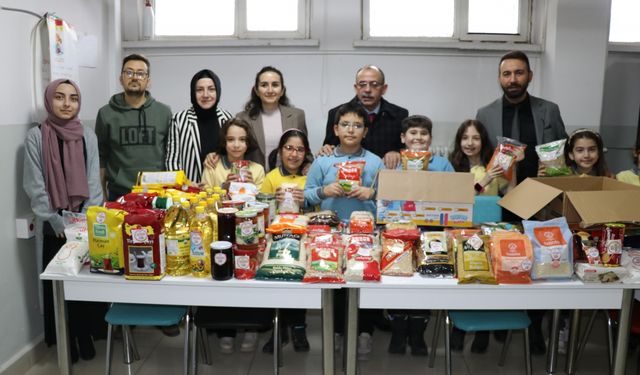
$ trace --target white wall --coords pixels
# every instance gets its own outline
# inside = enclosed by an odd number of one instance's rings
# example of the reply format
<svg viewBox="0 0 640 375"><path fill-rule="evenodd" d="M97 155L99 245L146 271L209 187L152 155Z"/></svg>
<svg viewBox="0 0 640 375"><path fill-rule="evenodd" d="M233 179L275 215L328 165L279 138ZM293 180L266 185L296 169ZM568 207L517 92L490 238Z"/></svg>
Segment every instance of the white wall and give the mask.
<svg viewBox="0 0 640 375"><path fill-rule="evenodd" d="M34 16L0 10L0 33L3 45L1 78L3 85L0 95L2 106L0 113L0 160L5 160L0 167L3 182L0 186L0 195L3 201L3 213L0 217L0 242L3 246L0 268L0 339L0 372L7 366L12 364L23 353L42 339L43 327L38 300L38 272L36 262L34 240L17 240L15 233L15 218L30 211L28 200L22 189L23 140L30 123L31 100L32 94L30 90L31 64L30 33L37 20ZM75 26L78 31L96 35L99 43L98 67L94 69L80 68L80 85L82 92L82 102L81 119L93 124L98 107L106 103L109 93L107 76L113 72L106 65L108 52L105 47L107 31L106 19L110 2L99 0L68 1L58 0L3 0L1 6L26 9L37 13L54 12Z"/></svg>

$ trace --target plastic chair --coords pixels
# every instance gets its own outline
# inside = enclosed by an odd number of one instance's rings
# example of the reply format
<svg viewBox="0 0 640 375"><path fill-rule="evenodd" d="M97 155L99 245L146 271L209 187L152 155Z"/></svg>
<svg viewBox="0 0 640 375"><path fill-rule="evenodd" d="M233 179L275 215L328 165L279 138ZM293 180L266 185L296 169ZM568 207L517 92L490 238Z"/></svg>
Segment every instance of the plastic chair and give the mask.
<svg viewBox="0 0 640 375"><path fill-rule="evenodd" d="M526 375L532 375L531 357L529 343L529 333L528 328L531 322L525 311L512 311L492 310L470 311L449 311L445 316L445 341L446 373L451 375L451 361L450 342L451 328L454 326L466 332L501 330L508 330L507 336L502 349L500 358L498 365L502 367L505 361L508 348L512 335L512 330L523 330L524 334L525 362Z"/></svg>
<svg viewBox="0 0 640 375"><path fill-rule="evenodd" d="M282 366L281 351L281 344L279 314L279 310L275 308L275 314L273 309L247 308L225 307L197 307L194 314L195 333L192 338L191 349L191 358L192 374L197 375L198 353L203 358L203 362L208 365L212 365L210 348L207 334L207 330L216 330L227 329L255 331L264 331L269 330L273 325L274 329L274 338L276 345L274 345L274 373L278 374L278 368Z"/></svg>
<svg viewBox="0 0 640 375"><path fill-rule="evenodd" d="M106 375L111 374L111 366L113 347L112 337L115 326L122 326L122 330L124 357L124 362L128 367L128 373L132 374L131 363L135 360L139 360L140 358L130 327L131 326L169 326L179 324L184 317L186 320L184 352L183 373L187 375L188 371L190 322L188 308L183 306L151 305L119 303L113 303L105 316L105 320L108 324L106 364Z"/></svg>

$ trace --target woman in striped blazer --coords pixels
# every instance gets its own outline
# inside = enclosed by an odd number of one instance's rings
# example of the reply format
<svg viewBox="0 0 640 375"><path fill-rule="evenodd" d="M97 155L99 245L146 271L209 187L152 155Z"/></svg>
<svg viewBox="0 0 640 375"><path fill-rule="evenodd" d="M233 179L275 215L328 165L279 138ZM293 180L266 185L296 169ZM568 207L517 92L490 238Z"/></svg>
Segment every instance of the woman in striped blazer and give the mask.
<svg viewBox="0 0 640 375"><path fill-rule="evenodd" d="M204 69L195 74L191 80L190 89L191 107L173 115L169 133L165 165L167 170L184 170L190 181L200 184L203 168L203 163L207 155L217 150L220 129L225 122L233 116L227 111L218 107L221 95L221 87L220 80L216 74L210 70Z"/></svg>

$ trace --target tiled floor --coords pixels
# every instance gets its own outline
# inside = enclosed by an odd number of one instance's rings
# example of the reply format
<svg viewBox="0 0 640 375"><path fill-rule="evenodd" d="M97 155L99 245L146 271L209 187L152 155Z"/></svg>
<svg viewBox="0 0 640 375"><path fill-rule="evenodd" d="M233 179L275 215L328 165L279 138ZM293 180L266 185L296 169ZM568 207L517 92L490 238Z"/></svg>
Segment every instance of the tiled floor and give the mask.
<svg viewBox="0 0 640 375"><path fill-rule="evenodd" d="M141 360L134 363L132 373L138 375L167 374L180 374L182 370L182 350L184 339L183 335L173 338L165 337L159 330L152 328L137 327L134 333L140 354ZM444 374L444 353L442 340L438 348L435 367L431 369L427 365L428 358L387 354L390 333L378 331L374 335L374 344L372 354L358 363L360 374ZM453 353L453 373L478 375L489 374L524 374L524 360L521 334L514 334L512 343L505 366L501 368L497 366L501 345L492 339L487 354L475 354L470 352L471 336L467 336L464 353ZM272 356L261 352L262 345L269 339L269 333L262 333L260 337L258 351L250 353L221 354L218 350L216 335L210 335L213 361L213 366L199 364L198 374L238 375L242 374L259 375L272 373ZM280 374L322 374L320 319L318 311L309 311L307 319L308 323L308 336L312 350L307 353L296 353L290 344L284 347L284 367L280 369ZM604 320L597 320L589 342L578 366L577 374L607 374L607 359L605 327ZM73 366L73 371L76 375L104 373L105 363L105 340L95 342L97 354L96 358L90 361L81 360ZM43 359L25 375L49 375L58 373L55 347L51 347ZM115 341L112 374L128 374L127 369L122 360L122 341ZM533 374L546 374L546 356L533 356ZM636 373L636 353L628 356L627 374ZM565 355L559 355L557 374L564 373ZM336 373L341 373L342 360L337 352L336 357ZM434 322L429 325L426 336L429 341L432 336ZM588 320L585 314L583 322Z"/></svg>

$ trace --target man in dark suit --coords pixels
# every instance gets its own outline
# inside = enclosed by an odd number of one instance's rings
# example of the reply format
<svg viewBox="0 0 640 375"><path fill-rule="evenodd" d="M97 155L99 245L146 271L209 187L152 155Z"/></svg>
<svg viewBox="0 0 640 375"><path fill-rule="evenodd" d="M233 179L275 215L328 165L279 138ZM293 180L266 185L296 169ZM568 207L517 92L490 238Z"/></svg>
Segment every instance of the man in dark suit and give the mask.
<svg viewBox="0 0 640 375"><path fill-rule="evenodd" d="M522 51L512 51L502 56L499 66L499 82L504 95L486 106L479 109L475 118L486 127L491 141L496 142L496 136L505 136L519 141L527 145L524 159L517 164L517 181L521 182L528 177L537 177L539 160L534 146L568 137L557 104L543 99L532 96L528 93L527 88L533 77L528 58ZM528 312L532 322L530 338L532 354L543 354L547 351L541 328L541 324L545 311L536 310ZM505 212L505 221L510 219L509 213ZM487 335L484 346L489 342Z"/></svg>
<svg viewBox="0 0 640 375"><path fill-rule="evenodd" d="M386 168L395 168L400 161L399 151L403 148L400 138L402 120L409 116L406 109L386 101L383 97L388 87L385 81L385 76L381 69L373 65L366 65L357 71L354 86L356 95L350 102L361 104L367 112L369 121L368 132L362 144L364 148L382 158ZM328 155L332 153L334 147L340 142L334 133L335 115L341 104L329 111L326 128L326 133L322 148L318 155Z"/></svg>
<svg viewBox="0 0 640 375"><path fill-rule="evenodd" d="M515 139L527 145L524 159L517 165L517 178L519 183L528 177L537 177L538 159L534 146L568 137L557 104L543 99L532 96L526 91L534 75L530 68L528 57L522 51L513 51L502 56L499 66L499 82L504 95L486 106L479 109L476 116L477 120L483 123L487 130L491 141L496 142L496 136L503 136Z"/></svg>

